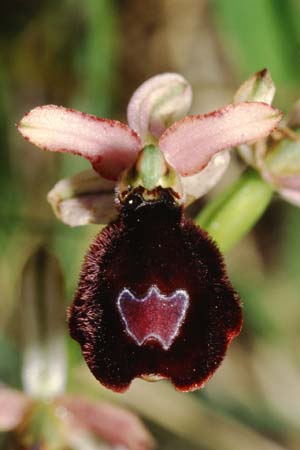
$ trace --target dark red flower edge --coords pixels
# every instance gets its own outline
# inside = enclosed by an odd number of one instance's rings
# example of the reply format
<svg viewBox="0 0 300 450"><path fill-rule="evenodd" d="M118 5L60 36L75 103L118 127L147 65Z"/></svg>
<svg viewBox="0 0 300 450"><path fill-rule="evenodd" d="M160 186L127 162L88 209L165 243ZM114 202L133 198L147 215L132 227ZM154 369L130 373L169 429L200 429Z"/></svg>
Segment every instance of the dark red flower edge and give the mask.
<svg viewBox="0 0 300 450"><path fill-rule="evenodd" d="M178 391L191 391L202 387L220 365L232 339L239 334L242 324L242 317L240 301L227 276L222 255L208 234L186 218L181 207L177 205L170 191L162 189L159 196L155 201L145 201L141 191L135 190L120 208L120 215L116 221L108 226L97 236L86 255L74 301L69 311L69 325L71 336L80 343L84 357L92 373L103 385L117 392L125 392L134 378L154 375L169 379ZM189 295L189 305L184 319L170 348L164 349L157 340L150 339L140 345L129 335L117 305L117 299L124 288L128 289L138 298L143 298L152 286L156 286L163 295L170 295L178 290L184 290ZM140 314L137 318L136 328L143 334L146 325Z"/></svg>

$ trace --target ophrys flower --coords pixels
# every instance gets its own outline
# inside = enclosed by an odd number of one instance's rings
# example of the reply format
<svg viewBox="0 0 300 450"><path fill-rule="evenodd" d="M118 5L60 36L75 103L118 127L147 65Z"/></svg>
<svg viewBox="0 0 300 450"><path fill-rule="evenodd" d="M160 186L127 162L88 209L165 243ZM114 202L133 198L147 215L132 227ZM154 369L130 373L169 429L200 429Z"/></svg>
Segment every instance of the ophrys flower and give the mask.
<svg viewBox="0 0 300 450"><path fill-rule="evenodd" d="M214 243L206 233L185 217L183 207L189 201L205 193L222 175L229 161L228 148L265 137L276 127L281 117L279 111L264 103L256 102L243 102L225 107L210 114L185 116L191 104L191 89L186 81L178 74L163 74L146 81L134 94L128 106L128 126L118 121L102 119L72 110L50 105L34 109L21 120L19 129L25 138L44 149L78 154L88 159L98 175L85 174L56 186L50 194L50 200L64 221L73 225L94 221L102 223L100 198L103 191L111 189L111 180L118 181L115 198L118 215L96 238L86 257L74 301L70 310L69 323L71 334L80 344L85 358L92 372L106 386L117 391L124 391L135 377L170 379L178 390L187 391L201 387L220 365L230 341L240 332L242 319L239 298L228 280L222 256ZM62 208L63 203L69 201L68 208Z"/></svg>

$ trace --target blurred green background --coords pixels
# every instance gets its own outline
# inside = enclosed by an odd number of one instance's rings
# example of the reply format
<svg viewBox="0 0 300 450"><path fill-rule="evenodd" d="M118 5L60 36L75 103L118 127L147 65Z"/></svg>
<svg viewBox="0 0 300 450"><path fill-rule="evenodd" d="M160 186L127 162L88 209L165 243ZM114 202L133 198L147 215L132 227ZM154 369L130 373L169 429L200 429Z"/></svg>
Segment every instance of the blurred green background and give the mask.
<svg viewBox="0 0 300 450"><path fill-rule="evenodd" d="M193 112L210 111L231 101L234 90L251 74L265 67L270 70L277 87L275 105L286 112L300 95L300 0L121 0L117 1L101 0L11 0L3 5L0 20L0 219L0 381L20 388L21 352L19 348L14 317L17 303L22 302L20 279L22 268L28 257L39 244L43 243L57 255L64 270L67 290L66 305L71 301L84 252L97 231L97 226L72 229L57 222L46 200L46 194L57 180L89 166L86 162L76 157L43 153L24 141L16 132L15 123L29 110L38 105L53 103L75 108L104 117L126 119L126 104L134 89L149 76L165 71L179 72L189 80L194 90ZM251 234L226 256L231 277L243 300L245 320L242 334L232 345L222 366L204 389L192 394L178 394L166 383L149 384L136 381L128 393L120 395L113 394L98 386L89 373L80 367L82 360L77 344L68 341L71 380L70 390L80 381L80 392L126 404L142 416L157 439L159 449L267 450L300 449L300 214L298 209L276 198ZM244 165L234 157L230 169L212 196L239 176Z"/></svg>

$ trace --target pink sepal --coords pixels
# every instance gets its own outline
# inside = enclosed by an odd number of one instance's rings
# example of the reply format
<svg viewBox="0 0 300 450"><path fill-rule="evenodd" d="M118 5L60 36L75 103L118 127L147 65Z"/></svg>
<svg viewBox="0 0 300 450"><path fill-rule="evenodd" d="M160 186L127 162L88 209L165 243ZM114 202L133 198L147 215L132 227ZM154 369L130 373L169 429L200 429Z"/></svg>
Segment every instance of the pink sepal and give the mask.
<svg viewBox="0 0 300 450"><path fill-rule="evenodd" d="M0 386L0 432L5 432L10 431L14 429L21 423L24 418L25 414L30 407L32 402L26 395L16 390Z"/></svg>
<svg viewBox="0 0 300 450"><path fill-rule="evenodd" d="M18 125L18 129L25 139L45 150L56 152L64 152L76 154L84 157L89 160L96 171L104 177L108 179L117 179L120 173L129 166L133 164L141 147L141 143L138 135L125 124L115 120L100 119L95 116L80 112L75 110L53 105L46 105L34 109L24 116Z"/></svg>
<svg viewBox="0 0 300 450"><path fill-rule="evenodd" d="M130 450L151 450L154 446L154 442L151 436L139 419L133 414L120 407L104 403L97 403L78 396L64 396L57 400L58 404L64 407L71 415L70 419L74 421L74 425L80 426L97 435L109 443L117 446L118 445Z"/></svg>
<svg viewBox="0 0 300 450"><path fill-rule="evenodd" d="M193 175L203 169L217 152L248 142L253 142L269 135L273 129L277 126L282 116L280 111L264 103L255 102L251 103L245 102L234 105L229 105L221 109L208 114L188 116L174 124L166 130L159 140L159 145L166 157L169 163L183 176Z"/></svg>

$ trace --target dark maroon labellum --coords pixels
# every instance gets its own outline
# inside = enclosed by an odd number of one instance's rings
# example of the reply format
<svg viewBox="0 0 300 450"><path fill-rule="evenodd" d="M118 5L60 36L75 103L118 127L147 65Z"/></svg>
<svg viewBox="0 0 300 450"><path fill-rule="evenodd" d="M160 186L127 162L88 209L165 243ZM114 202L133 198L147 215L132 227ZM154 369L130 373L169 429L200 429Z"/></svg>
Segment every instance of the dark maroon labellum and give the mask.
<svg viewBox="0 0 300 450"><path fill-rule="evenodd" d="M96 378L107 387L120 392L126 390L135 377L154 375L170 379L178 390L187 391L199 388L209 379L222 361L229 343L240 331L242 322L240 302L227 277L222 256L208 235L184 216L182 208L177 205L170 190L158 188L159 195L152 200L144 200L142 189L137 189L127 196L120 208L119 218L96 237L86 257L73 305L70 309L69 324L72 337L80 343L86 361Z"/></svg>

